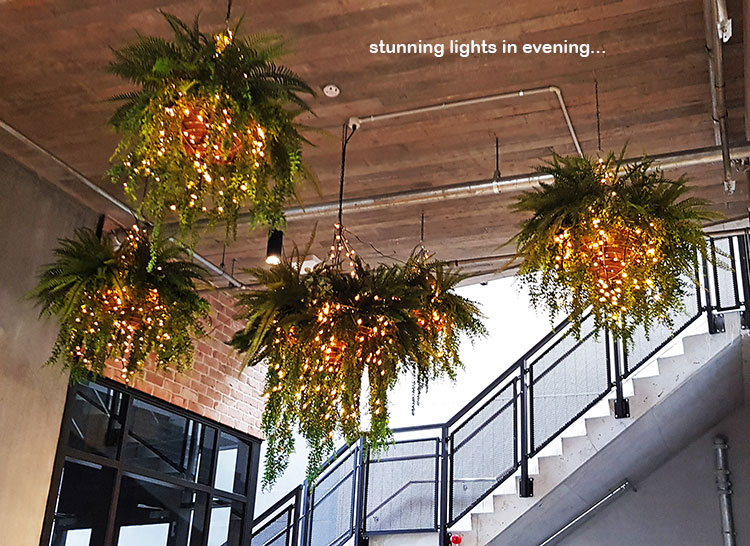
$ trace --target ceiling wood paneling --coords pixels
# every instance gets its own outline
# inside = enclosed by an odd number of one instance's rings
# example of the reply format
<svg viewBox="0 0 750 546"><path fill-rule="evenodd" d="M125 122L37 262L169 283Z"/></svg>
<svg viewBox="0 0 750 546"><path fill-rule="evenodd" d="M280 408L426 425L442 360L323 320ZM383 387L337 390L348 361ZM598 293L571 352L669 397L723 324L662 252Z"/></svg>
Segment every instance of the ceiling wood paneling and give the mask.
<svg viewBox="0 0 750 546"><path fill-rule="evenodd" d="M306 186L301 193L304 204L335 201L338 190L340 127L351 116L365 116L497 93L553 85L561 88L584 152L596 153L594 78L599 81L603 146L618 151L627 143L629 155L654 154L714 145L701 0L542 0L538 1L370 0L234 0L234 14L245 14L245 29L277 32L289 38L288 64L318 88L332 81L342 89L339 99L329 99L320 94L311 102L316 115L303 120L314 129L304 156L321 181L320 194ZM12 0L0 3L0 117L114 195L122 193L102 177L117 139L106 123L113 106L105 99L128 88L104 71L112 47L121 47L140 33L168 35L158 7L188 19L200 9L207 29L220 29L226 5L222 2L128 0ZM555 97L549 93L364 125L350 143L346 197L363 197L489 178L494 170L494 137L500 137L503 176L528 173L554 150L562 154L575 151ZM501 244L509 239L520 219L506 210L515 193L346 213L345 224L365 242L351 241L366 258L381 259L368 244L402 259L418 241L420 213L425 210L427 245L444 259L463 259L511 252ZM586 42L607 54L587 57L554 55L392 56L370 55L367 45L382 39L388 42L471 40L531 42ZM742 14L739 0L728 0L735 35L724 49L732 142L744 142L743 98ZM2 133L0 148L97 210L128 220L53 163ZM718 164L689 170L696 194L709 198L730 217L747 209L747 187L741 183L733 197L723 194ZM225 262L241 268L260 264L266 234L241 226L238 240L227 248ZM304 245L317 220L319 233L312 252L324 256L335 214L318 219L295 218L289 224L287 241ZM197 249L218 263L223 251L223 229L209 230Z"/></svg>

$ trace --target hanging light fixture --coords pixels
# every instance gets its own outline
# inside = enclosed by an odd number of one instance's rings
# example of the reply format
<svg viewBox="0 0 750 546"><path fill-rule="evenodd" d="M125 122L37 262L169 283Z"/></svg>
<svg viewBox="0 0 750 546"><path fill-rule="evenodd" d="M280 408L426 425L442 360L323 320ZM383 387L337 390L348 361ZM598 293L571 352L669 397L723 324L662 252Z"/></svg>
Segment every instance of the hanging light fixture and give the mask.
<svg viewBox="0 0 750 546"><path fill-rule="evenodd" d="M270 265L278 265L281 261L281 255L283 247L283 231L274 229L269 232L269 234L267 246L266 263Z"/></svg>

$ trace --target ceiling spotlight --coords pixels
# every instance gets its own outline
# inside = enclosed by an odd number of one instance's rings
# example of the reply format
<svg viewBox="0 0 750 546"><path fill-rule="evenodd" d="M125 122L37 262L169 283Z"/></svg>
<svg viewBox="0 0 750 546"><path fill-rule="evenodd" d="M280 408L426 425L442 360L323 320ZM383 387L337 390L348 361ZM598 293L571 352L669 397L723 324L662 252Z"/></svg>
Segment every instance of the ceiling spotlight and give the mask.
<svg viewBox="0 0 750 546"><path fill-rule="evenodd" d="M283 231L277 230L271 230L269 233L267 248L266 263L270 265L280 265L283 245Z"/></svg>
<svg viewBox="0 0 750 546"><path fill-rule="evenodd" d="M330 98L334 98L340 95L340 91L339 87L334 84L328 84L323 87L323 91L324 95Z"/></svg>

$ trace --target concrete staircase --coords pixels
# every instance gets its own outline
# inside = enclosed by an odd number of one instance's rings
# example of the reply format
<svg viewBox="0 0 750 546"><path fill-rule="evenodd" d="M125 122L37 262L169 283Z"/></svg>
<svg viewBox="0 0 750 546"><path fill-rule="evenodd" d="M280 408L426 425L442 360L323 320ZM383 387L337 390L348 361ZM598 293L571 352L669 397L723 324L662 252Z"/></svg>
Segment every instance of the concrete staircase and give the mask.
<svg viewBox="0 0 750 546"><path fill-rule="evenodd" d="M453 531L461 535L465 546L538 545L627 479L636 484L696 437L720 420L742 402L743 394L740 324L738 313L726 316L726 332L712 335L702 334L682 338L683 354L660 358L632 380L629 386L631 418L616 419L610 414L586 417L578 426L579 435L562 438L558 454L537 456L533 498L519 498L513 480L509 480L478 508L489 508L491 512L470 514L470 530L461 530L466 518ZM437 536L409 539L408 544L437 544ZM379 539L376 544L389 544L386 540Z"/></svg>

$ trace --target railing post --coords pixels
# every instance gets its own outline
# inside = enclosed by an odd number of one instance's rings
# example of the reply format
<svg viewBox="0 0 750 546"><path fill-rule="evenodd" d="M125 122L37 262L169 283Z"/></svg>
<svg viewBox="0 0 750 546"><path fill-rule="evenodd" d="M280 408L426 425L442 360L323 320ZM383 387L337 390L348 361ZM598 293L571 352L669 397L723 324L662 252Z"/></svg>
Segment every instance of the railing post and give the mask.
<svg viewBox="0 0 750 546"><path fill-rule="evenodd" d="M365 518L367 487L367 471L368 451L363 437L359 443L359 465L357 474L356 487L357 500L354 532L356 536L356 542L357 546L367 546L370 538L365 535Z"/></svg>
<svg viewBox="0 0 750 546"><path fill-rule="evenodd" d="M724 323L724 318L722 314L714 315L711 294L711 284L708 267L708 260L704 259L703 262L703 273L705 296L706 302L705 309L707 316L709 334L714 334L726 331L725 330ZM713 241L709 240L712 253L712 257L715 261L715 252L713 244ZM718 286L716 288L718 291Z"/></svg>
<svg viewBox="0 0 750 546"><path fill-rule="evenodd" d="M450 439L448 426L444 425L441 430L441 452L440 491L439 516L439 546L449 546L448 523L448 515L449 507L448 498L449 486L450 486L448 477L449 473L449 447Z"/></svg>
<svg viewBox="0 0 750 546"><path fill-rule="evenodd" d="M519 485L519 496L524 498L533 497L533 478L529 477L528 465L529 453L529 410L530 402L528 394L528 387L527 382L528 378L527 361L523 360L521 368L520 395L520 465L521 473Z"/></svg>
<svg viewBox="0 0 750 546"><path fill-rule="evenodd" d="M303 494L304 488L298 485L295 496L293 511L293 519L290 546L299 546L299 529L301 524L302 510Z"/></svg>
<svg viewBox="0 0 750 546"><path fill-rule="evenodd" d="M616 396L614 404L614 408L615 418L619 419L630 417L630 413L629 400L624 397L623 388L623 380L624 376L623 363L621 356L621 348L619 340L613 336L613 347L615 387ZM611 335L607 331L604 335Z"/></svg>
<svg viewBox="0 0 750 546"><path fill-rule="evenodd" d="M301 546L309 546L311 539L312 516L313 508L313 492L314 484L311 485L307 479L304 483L303 496L302 503L303 501L303 520L301 530Z"/></svg>
<svg viewBox="0 0 750 546"><path fill-rule="evenodd" d="M743 301L744 309L741 318L741 325L744 330L750 328L750 265L748 262L748 235L744 234L738 237L739 257L739 266L743 292Z"/></svg>

